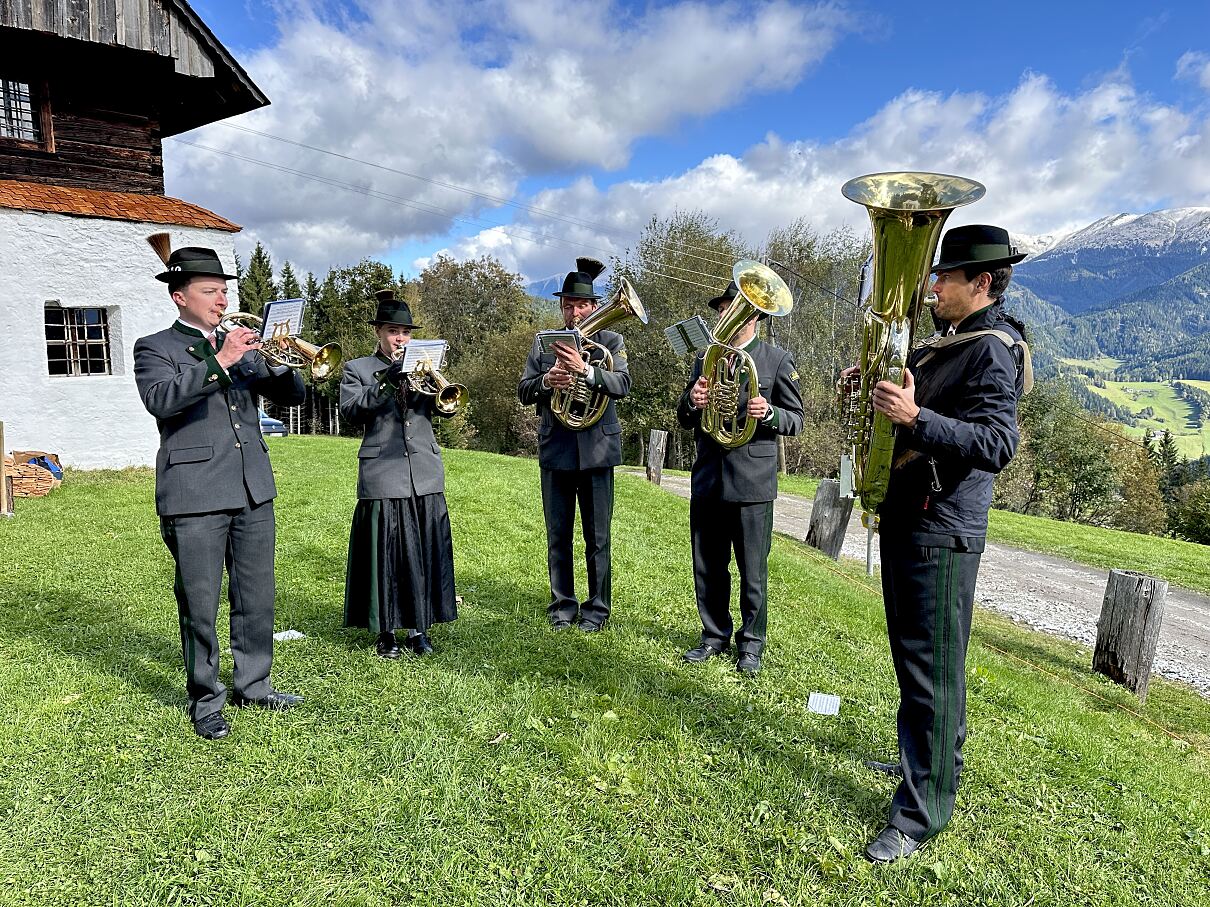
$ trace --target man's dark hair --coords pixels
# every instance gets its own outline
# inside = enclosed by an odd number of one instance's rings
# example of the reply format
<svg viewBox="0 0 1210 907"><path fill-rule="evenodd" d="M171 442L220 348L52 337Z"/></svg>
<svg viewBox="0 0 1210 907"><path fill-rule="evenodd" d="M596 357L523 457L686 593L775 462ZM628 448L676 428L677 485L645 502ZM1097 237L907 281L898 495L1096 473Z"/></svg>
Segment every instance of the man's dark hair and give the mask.
<svg viewBox="0 0 1210 907"><path fill-rule="evenodd" d="M168 281L168 291L171 297L174 293L187 287L193 279L193 276L179 278Z"/></svg>
<svg viewBox="0 0 1210 907"><path fill-rule="evenodd" d="M980 273L990 273L991 281L988 291L988 297L993 300L997 300L1001 298L1010 283L1012 274L1012 266L1006 266L991 270L981 267L976 263L962 268L965 279L969 282L977 278Z"/></svg>

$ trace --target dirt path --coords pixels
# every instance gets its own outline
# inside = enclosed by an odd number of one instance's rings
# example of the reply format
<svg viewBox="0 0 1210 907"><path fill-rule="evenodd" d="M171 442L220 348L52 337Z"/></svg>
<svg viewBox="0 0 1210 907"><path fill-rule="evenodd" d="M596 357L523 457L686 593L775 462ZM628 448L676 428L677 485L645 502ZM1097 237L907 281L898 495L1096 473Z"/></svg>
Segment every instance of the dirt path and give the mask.
<svg viewBox="0 0 1210 907"><path fill-rule="evenodd" d="M1042 554L990 542L981 561L975 602L1045 632L1073 639L1090 647L1095 643L1096 627L1109 571ZM1186 682L1210 698L1210 596L1170 586L1156 658L1156 671L1165 677ZM800 540L806 537L812 502L798 496L780 495L775 507L774 530ZM848 528L841 556L865 561L866 533L856 512ZM689 496L689 477L664 475L661 487L684 498ZM878 563L878 545L874 544L874 563Z"/></svg>

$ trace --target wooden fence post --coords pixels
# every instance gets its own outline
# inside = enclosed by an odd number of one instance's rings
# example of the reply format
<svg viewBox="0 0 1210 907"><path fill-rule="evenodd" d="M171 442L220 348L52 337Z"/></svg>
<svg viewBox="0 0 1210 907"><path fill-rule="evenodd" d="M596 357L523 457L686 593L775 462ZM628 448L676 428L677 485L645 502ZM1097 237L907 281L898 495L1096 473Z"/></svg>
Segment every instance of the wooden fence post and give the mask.
<svg viewBox="0 0 1210 907"><path fill-rule="evenodd" d="M840 481L833 479L823 479L818 485L812 508L809 527L805 539L806 543L822 551L834 560L838 560L854 504L854 498L840 498Z"/></svg>
<svg viewBox="0 0 1210 907"><path fill-rule="evenodd" d="M11 479L8 475L5 463L4 423L0 420L0 516L13 516L11 489Z"/></svg>
<svg viewBox="0 0 1210 907"><path fill-rule="evenodd" d="M1168 582L1132 571L1110 570L1101 613L1097 625L1098 630L1092 665L1094 670L1125 686L1137 695L1140 701L1145 701L1167 595Z"/></svg>
<svg viewBox="0 0 1210 907"><path fill-rule="evenodd" d="M662 472L668 435L668 431L654 430L650 431L647 455L646 478L658 486L661 482Z"/></svg>

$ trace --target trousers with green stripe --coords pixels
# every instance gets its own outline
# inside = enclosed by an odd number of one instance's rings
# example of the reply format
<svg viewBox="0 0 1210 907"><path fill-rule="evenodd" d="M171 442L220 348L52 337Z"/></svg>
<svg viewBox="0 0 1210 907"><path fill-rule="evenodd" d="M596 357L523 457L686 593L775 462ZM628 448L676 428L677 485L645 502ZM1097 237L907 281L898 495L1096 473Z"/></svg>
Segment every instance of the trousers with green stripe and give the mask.
<svg viewBox="0 0 1210 907"><path fill-rule="evenodd" d="M941 831L952 815L963 762L962 749L966 734L965 660L970 636L974 594L980 553L937 547L925 547L883 537L880 543L883 591L891 653L900 691L897 725L900 759L904 774L893 800L888 824L917 840L926 840Z"/></svg>

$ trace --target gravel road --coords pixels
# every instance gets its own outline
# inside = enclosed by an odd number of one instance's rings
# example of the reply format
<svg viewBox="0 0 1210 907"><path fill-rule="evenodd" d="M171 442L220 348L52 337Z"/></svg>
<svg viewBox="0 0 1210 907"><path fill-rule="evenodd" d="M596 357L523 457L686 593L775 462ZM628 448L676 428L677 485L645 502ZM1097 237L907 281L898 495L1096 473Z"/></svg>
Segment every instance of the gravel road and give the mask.
<svg viewBox="0 0 1210 907"><path fill-rule="evenodd" d="M1109 571L1042 554L989 542L981 561L975 603L1039 630L1094 646L1097 623ZM1169 586L1154 670L1164 677L1189 684L1201 694L1210 698L1210 596ZM806 537L812 502L798 496L780 495L775 506L774 530L800 540ZM856 511L847 531L841 557L865 560L866 532L860 523L860 514ZM662 479L663 488L682 497L689 497L689 478L665 474ZM878 563L878 545L874 544L874 562Z"/></svg>

